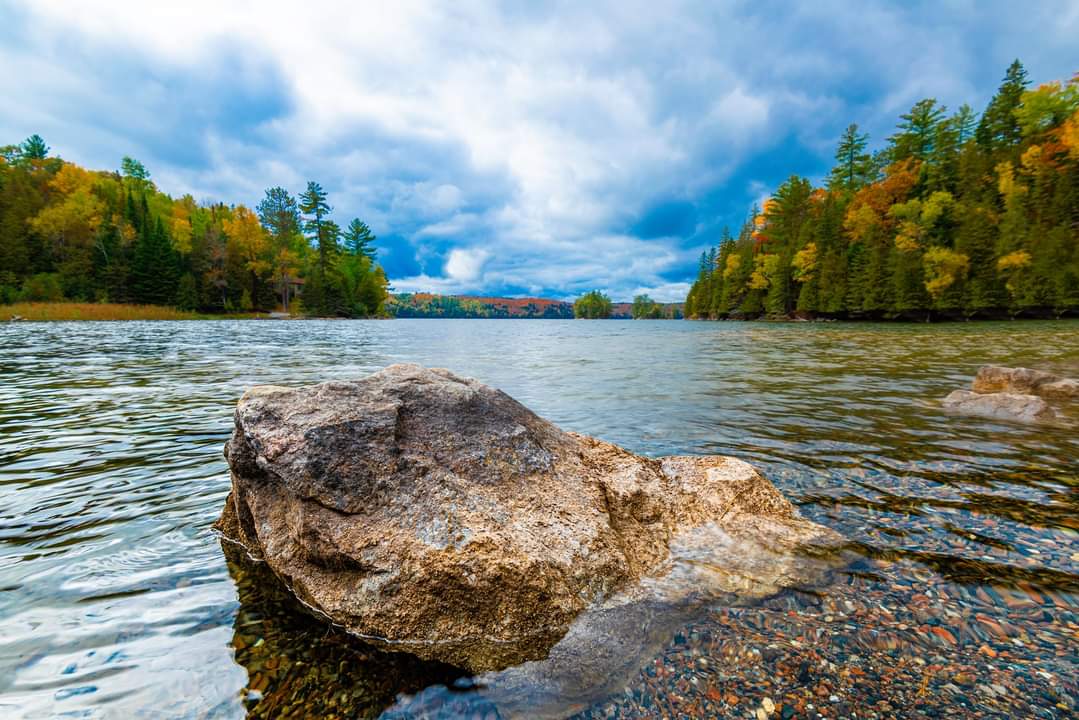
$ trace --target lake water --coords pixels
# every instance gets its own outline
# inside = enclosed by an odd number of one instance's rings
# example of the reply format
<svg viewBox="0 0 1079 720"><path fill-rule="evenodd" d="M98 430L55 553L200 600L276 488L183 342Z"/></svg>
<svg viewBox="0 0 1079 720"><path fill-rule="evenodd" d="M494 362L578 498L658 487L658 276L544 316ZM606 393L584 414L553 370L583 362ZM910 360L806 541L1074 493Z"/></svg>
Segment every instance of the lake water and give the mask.
<svg viewBox="0 0 1079 720"><path fill-rule="evenodd" d="M648 455L722 453L756 463L810 517L845 534L861 557L820 591L790 592L750 608L708 606L679 626L653 656L633 659L633 669L593 698L568 698L548 714L612 717L770 717L1074 717L1079 699L1079 442L1074 414L1055 427L1033 427L948 415L938 399L969 382L981 364L1024 365L1079 376L1079 321L904 325L633 322L400 320L396 321L25 323L0 325L0 717L375 717L497 716L457 672L371 651L298 612L249 569L229 564L211 528L230 486L221 448L232 428L232 408L245 388L257 384L297 385L364 375L401 360L446 367L498 387L564 428L591 434Z"/></svg>

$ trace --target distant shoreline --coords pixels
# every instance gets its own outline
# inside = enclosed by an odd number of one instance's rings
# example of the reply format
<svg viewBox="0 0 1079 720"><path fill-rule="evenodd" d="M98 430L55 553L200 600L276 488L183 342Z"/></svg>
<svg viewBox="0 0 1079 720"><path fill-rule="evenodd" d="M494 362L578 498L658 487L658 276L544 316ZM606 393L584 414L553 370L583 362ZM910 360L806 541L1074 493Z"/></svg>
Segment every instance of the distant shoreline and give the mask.
<svg viewBox="0 0 1079 720"><path fill-rule="evenodd" d="M45 321L113 321L136 320L195 320L218 319L266 319L270 316L265 313L251 313L213 314L185 311L166 306L113 303L43 302L18 302L0 306L0 320L7 321L15 320L36 322Z"/></svg>
<svg viewBox="0 0 1079 720"><path fill-rule="evenodd" d="M364 318L325 317L287 314L279 312L252 312L220 314L178 310L174 307L113 303L41 302L21 302L0 306L0 321L56 322L69 321L142 321L165 320L169 321L216 320L313 320L398 319L438 320L453 319L482 320L510 319L515 320L568 320L585 318L539 316L533 315L481 316L409 316ZM693 320L703 323L767 323L774 324L869 323L886 325L905 324L948 324L966 322L996 322L1012 320L1079 320L1075 314L1056 315L1048 314L1040 315L973 317L969 318L949 316L880 318L866 317L857 318L839 317L765 317L727 318L719 320ZM598 320L634 320L627 315L620 314ZM654 318L665 321L671 318Z"/></svg>

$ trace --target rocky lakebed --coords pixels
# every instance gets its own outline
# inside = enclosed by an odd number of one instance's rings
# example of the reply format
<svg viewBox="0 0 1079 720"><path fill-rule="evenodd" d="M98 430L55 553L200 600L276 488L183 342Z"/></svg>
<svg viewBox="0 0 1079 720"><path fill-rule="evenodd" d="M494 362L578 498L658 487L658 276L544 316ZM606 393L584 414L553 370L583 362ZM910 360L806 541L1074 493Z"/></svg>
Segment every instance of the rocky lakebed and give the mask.
<svg viewBox="0 0 1079 720"><path fill-rule="evenodd" d="M760 472L741 460L722 456L644 458L606 442L559 429L500 391L443 370L396 364L364 379L298 388L254 387L239 400L234 434L226 447L233 485L217 526L224 541L245 551L234 559L265 564L267 581L277 582L306 609L372 647L456 667L472 675L500 673L487 700L503 714L541 715L544 694L559 708L574 696L585 702L603 688L622 684L641 668L632 661L651 656L696 607L717 600L734 607L824 582L843 561L841 535L804 518ZM516 685L528 687L527 695L514 696Z"/></svg>
<svg viewBox="0 0 1079 720"><path fill-rule="evenodd" d="M0 715L18 717L381 718L385 720L531 718L755 718L1071 718L1079 705L1079 422L1067 379L1079 377L1079 326L1065 322L899 325L401 321L394 323L14 323L0 352L4 368L0 477L6 501L0 522ZM950 407L941 400L959 387L992 404L1045 405L1053 415Z"/></svg>

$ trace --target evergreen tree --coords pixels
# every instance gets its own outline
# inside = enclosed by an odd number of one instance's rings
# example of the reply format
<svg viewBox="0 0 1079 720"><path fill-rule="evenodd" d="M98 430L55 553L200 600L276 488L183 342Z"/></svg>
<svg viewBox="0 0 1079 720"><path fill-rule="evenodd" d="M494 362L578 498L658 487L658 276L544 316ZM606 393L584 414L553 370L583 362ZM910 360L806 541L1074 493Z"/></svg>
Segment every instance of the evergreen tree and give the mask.
<svg viewBox="0 0 1079 720"><path fill-rule="evenodd" d="M868 140L868 134L858 132L858 125L853 123L846 128L842 135L835 154L836 165L831 173L829 183L831 187L838 189L856 190L865 183L869 174L869 166L872 158L866 151Z"/></svg>
<svg viewBox="0 0 1079 720"><path fill-rule="evenodd" d="M48 155L50 149L41 136L37 134L33 134L22 143L20 147L20 153L22 158L30 160L44 160Z"/></svg>
<svg viewBox="0 0 1079 720"><path fill-rule="evenodd" d="M967 104L949 117L935 99L922 100L903 116L886 149L869 154L864 137L853 124L843 133L826 191L794 177L783 183L746 226L731 250L720 250L713 264L706 254L688 295L686 309L696 317L820 312L843 317L928 319L935 313L951 316L990 317L1002 314L1045 316L1079 313L1079 119L1079 75L1064 84L1052 81L1026 92L1026 73L1016 61L980 120Z"/></svg>
<svg viewBox="0 0 1079 720"><path fill-rule="evenodd" d="M332 210L327 201L328 195L317 182L308 181L306 191L299 196L299 209L305 215L304 222L304 230L315 244L318 250L318 259L319 271L325 275L332 250L326 242L328 236L323 230L324 219Z"/></svg>
<svg viewBox="0 0 1079 720"><path fill-rule="evenodd" d="M1029 82L1026 70L1017 58L1009 67L1000 87L983 114L976 130L976 140L986 151L993 151L1017 144L1021 139L1021 128L1014 111L1020 106L1023 94Z"/></svg>
<svg viewBox="0 0 1079 720"><path fill-rule="evenodd" d="M917 102L908 113L901 115L901 121L897 126L899 131L890 138L891 148L891 158L893 162L905 160L912 157L922 161L926 161L935 150L939 124L944 116L945 108L938 105L936 99L928 98Z"/></svg>
<svg viewBox="0 0 1079 720"><path fill-rule="evenodd" d="M153 223L144 223L138 235L134 252L132 270L133 299L140 303L160 305L166 305L174 302L176 293L176 259L161 219L159 218Z"/></svg>
<svg viewBox="0 0 1079 720"><path fill-rule="evenodd" d="M289 239L300 233L301 229L301 219L297 202L285 188L279 187L273 187L265 190L265 195L256 208L259 219L263 225L278 242L279 247L286 245Z"/></svg>
<svg viewBox="0 0 1079 720"><path fill-rule="evenodd" d="M358 218L353 218L344 234L345 246L352 255L363 255L373 262L377 254L374 244L377 238L366 224Z"/></svg>
<svg viewBox="0 0 1079 720"><path fill-rule="evenodd" d="M141 182L149 181L150 174L143 164L137 160L128 156L122 157L121 168L122 172L125 177Z"/></svg>
<svg viewBox="0 0 1079 720"><path fill-rule="evenodd" d="M977 116L975 112L969 104L964 103L959 108L953 117L954 124L957 134L956 141L961 146L974 138L975 132L978 122Z"/></svg>

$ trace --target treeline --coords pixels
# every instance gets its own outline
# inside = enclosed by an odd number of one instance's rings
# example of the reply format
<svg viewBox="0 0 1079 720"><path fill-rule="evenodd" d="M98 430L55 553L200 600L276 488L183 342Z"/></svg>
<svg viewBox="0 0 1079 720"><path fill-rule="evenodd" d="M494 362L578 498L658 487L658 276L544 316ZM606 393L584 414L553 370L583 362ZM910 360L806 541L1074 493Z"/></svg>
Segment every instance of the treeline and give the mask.
<svg viewBox="0 0 1079 720"><path fill-rule="evenodd" d="M878 152L868 153L868 137L851 124L842 135L826 187L815 188L804 178L790 177L759 210L755 208L735 239L727 230L719 244L701 257L698 276L686 299L685 316L711 319L795 315L869 319L949 317L1058 316L1079 312L1079 73L1067 83L1051 82L1030 90L1024 67L1017 60L1008 69L1002 84L980 117L966 104L950 115L935 99L923 99L902 116L896 132Z"/></svg>
<svg viewBox="0 0 1079 720"><path fill-rule="evenodd" d="M384 313L388 282L376 259L373 234L366 224L356 218L343 230L332 219L325 191L312 181L297 198L281 187L270 188L255 210L241 205L199 204L189 195L175 199L157 189L143 164L125 157L119 172L90 171L50 155L47 144L36 134L21 144L0 147L0 303L42 300L153 304L210 312L221 312L281 309L325 316L372 316Z"/></svg>
<svg viewBox="0 0 1079 720"><path fill-rule="evenodd" d="M397 318L453 318L498 319L518 318L525 319L569 319L573 317L572 305L565 302L535 298L503 298L441 295L429 293L402 293L392 295L387 305L388 312Z"/></svg>
<svg viewBox="0 0 1079 720"><path fill-rule="evenodd" d="M635 296L632 303L620 302L613 302L607 294L599 290L593 290L583 294L574 301L572 308L572 318L585 319L683 319L682 306L678 303L658 303L645 293Z"/></svg>
<svg viewBox="0 0 1079 720"><path fill-rule="evenodd" d="M627 315L633 319L683 319L681 304L669 303L658 303L647 294L642 294L634 297L633 302L629 306ZM620 311L628 304L622 303L616 303L612 309L612 316L618 317L625 313Z"/></svg>

